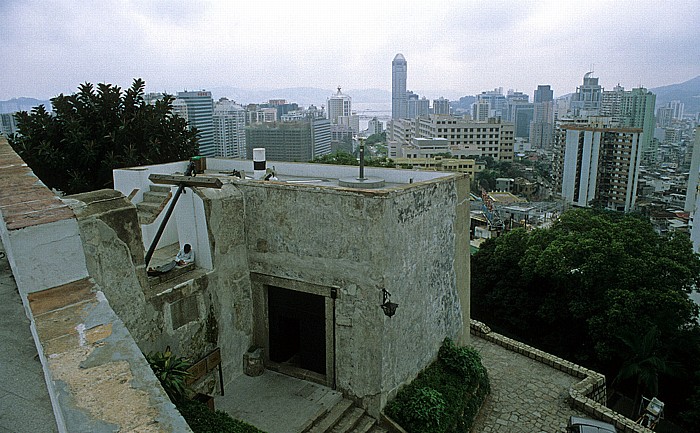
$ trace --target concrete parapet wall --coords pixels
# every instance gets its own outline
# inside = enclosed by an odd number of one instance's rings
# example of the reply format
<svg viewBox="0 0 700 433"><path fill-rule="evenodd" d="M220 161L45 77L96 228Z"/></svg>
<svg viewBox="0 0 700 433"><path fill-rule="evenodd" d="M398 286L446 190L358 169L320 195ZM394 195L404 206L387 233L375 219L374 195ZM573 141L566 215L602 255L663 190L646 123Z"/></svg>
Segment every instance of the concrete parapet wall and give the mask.
<svg viewBox="0 0 700 433"><path fill-rule="evenodd" d="M606 407L606 380L604 375L573 363L492 331L488 326L481 322L471 319L471 333L476 336L547 365L581 380L570 387L569 392L569 402L572 407L585 413L599 420L613 424L620 433L648 433L653 431L637 424L632 420Z"/></svg>
<svg viewBox="0 0 700 433"><path fill-rule="evenodd" d="M156 432L191 431L166 395L125 325L113 310L100 288L90 277L78 221L72 209L43 185L10 147L6 140L0 136L0 233L28 317L44 373L59 432L102 432L125 431Z"/></svg>

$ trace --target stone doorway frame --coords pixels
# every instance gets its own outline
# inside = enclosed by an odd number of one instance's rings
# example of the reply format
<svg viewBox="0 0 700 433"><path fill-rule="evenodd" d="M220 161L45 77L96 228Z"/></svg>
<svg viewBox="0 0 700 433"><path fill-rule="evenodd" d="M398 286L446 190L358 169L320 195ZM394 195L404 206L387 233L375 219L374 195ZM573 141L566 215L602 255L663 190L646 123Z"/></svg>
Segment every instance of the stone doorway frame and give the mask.
<svg viewBox="0 0 700 433"><path fill-rule="evenodd" d="M253 344L264 349L264 360L266 368L294 377L315 382L333 389L336 389L335 340L335 304L339 291L338 287L320 285L303 281L252 272L250 274L252 292L253 312ZM272 286L288 290L320 296L324 298L325 334L326 351L325 358L326 374L324 375L305 369L283 365L270 361L268 288Z"/></svg>

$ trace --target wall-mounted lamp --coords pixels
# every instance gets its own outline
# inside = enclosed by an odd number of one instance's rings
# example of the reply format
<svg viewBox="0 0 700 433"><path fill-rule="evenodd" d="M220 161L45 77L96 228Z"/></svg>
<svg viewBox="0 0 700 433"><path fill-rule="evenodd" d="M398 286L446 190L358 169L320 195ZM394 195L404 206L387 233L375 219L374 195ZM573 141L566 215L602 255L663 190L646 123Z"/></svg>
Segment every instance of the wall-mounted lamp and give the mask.
<svg viewBox="0 0 700 433"><path fill-rule="evenodd" d="M390 301L391 295L386 289L382 288L383 300L381 307L383 311L386 316L391 317L395 314L398 304Z"/></svg>

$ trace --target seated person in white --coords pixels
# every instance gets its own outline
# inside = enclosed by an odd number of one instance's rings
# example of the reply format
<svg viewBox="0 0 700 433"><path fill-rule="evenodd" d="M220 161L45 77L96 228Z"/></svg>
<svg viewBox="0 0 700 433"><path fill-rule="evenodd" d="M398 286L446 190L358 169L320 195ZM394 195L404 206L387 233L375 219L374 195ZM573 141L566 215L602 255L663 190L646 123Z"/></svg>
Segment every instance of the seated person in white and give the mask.
<svg viewBox="0 0 700 433"><path fill-rule="evenodd" d="M185 244L181 250L178 253L175 259L176 264L180 266L184 266L194 262L194 252L192 249L190 244Z"/></svg>

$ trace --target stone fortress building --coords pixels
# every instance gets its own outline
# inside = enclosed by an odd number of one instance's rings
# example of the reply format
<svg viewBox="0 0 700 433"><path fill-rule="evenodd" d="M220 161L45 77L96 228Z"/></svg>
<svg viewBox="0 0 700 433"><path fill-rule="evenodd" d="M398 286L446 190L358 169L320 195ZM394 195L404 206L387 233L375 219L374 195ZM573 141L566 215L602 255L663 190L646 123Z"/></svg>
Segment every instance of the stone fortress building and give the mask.
<svg viewBox="0 0 700 433"><path fill-rule="evenodd" d="M384 180L384 186L376 189L341 187L337 179L357 177L357 167L272 162L277 180L266 181L231 175L253 172L253 161L207 159L207 171L196 178L218 178L221 188L187 187L163 232L158 246L192 244L196 260L194 268L167 282L148 277L144 258L176 188L165 188L162 201L148 218L138 209L159 187L148 179L153 174L176 175L185 171L187 162L115 170L115 188L59 198L46 189L3 139L0 143L0 160L3 189L0 195L0 234L37 343L59 431L98 431L115 428L149 431L189 431L158 385L141 352L162 351L169 345L175 353L197 360L220 347L224 385L243 373L243 360L250 349L261 348L267 368L336 388L375 418L400 386L410 381L434 359L445 336L466 343L469 339L469 187L466 175L367 168L367 175ZM380 307L387 295L399 307L391 318ZM211 372L202 386L219 389L218 376Z"/></svg>

